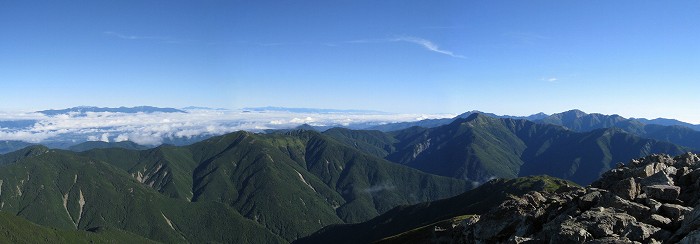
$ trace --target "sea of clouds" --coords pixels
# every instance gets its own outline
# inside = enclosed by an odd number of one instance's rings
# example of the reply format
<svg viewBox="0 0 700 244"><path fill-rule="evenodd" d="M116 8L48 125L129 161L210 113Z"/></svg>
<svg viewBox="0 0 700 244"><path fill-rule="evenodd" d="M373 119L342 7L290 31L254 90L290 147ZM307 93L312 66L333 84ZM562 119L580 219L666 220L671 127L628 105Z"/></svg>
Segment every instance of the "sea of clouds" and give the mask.
<svg viewBox="0 0 700 244"><path fill-rule="evenodd" d="M131 113L97 112L71 113L49 116L35 112L0 112L0 140L14 140L35 143L40 143L48 141L62 141L77 143L88 141L103 141L108 142L131 141L144 145L159 145L165 141L181 138L185 139L218 135L241 130L256 132L261 132L270 129L281 129L292 128L304 124L315 126L340 126L353 127L377 125L396 122L415 121L424 119L453 117L453 114L372 114L350 113L300 113L284 111L255 111L233 110L196 109L189 110L185 113Z"/></svg>

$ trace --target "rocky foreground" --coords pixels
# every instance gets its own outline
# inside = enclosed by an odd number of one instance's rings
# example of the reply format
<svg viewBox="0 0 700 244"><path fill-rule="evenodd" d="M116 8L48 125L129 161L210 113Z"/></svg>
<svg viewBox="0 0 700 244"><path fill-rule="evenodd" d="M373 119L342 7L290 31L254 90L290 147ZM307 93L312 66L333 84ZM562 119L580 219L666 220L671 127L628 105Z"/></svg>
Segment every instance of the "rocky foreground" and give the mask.
<svg viewBox="0 0 700 244"><path fill-rule="evenodd" d="M543 191L531 192L521 196L512 196L500 205L485 214L471 216L451 228L435 228L433 241L459 243L700 243L700 180L700 159L696 154L688 153L674 158L666 155L653 155L631 161L605 173L601 178L585 188L572 186L561 188L552 193Z"/></svg>

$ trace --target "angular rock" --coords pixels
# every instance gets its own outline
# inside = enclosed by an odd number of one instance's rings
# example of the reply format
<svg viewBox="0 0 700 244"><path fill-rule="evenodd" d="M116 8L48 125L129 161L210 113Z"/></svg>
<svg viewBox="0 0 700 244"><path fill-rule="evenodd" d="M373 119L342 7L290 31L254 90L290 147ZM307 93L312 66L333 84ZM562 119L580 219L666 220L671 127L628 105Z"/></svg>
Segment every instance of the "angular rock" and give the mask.
<svg viewBox="0 0 700 244"><path fill-rule="evenodd" d="M654 165L657 170L656 172L667 165L671 165L675 164L675 163L674 159L667 155L654 154L644 158L643 164L654 164Z"/></svg>
<svg viewBox="0 0 700 244"><path fill-rule="evenodd" d="M645 223L631 222L626 228L623 233L623 235L631 240L635 241L646 242L654 235L662 229Z"/></svg>
<svg viewBox="0 0 700 244"><path fill-rule="evenodd" d="M620 233L630 224L637 221L634 217L624 213L618 213L610 208L594 208L583 213L574 219L570 220L577 222L596 238L600 238L615 235L615 233Z"/></svg>
<svg viewBox="0 0 700 244"><path fill-rule="evenodd" d="M675 221L679 221L681 217L693 210L692 208L686 207L680 205L674 204L670 204L664 203L660 208L660 214L669 218Z"/></svg>
<svg viewBox="0 0 700 244"><path fill-rule="evenodd" d="M666 229L671 229L672 227L672 220L666 217L656 214L652 214L648 219L644 221L644 222L648 224Z"/></svg>
<svg viewBox="0 0 700 244"><path fill-rule="evenodd" d="M633 178L628 178L619 181L611 186L610 191L611 192L616 195L624 199L629 200L634 200L639 193L639 190L635 181Z"/></svg>
<svg viewBox="0 0 700 244"><path fill-rule="evenodd" d="M651 186L647 186L643 187L643 191L647 194L648 197L658 200L667 202L674 201L678 198L681 188L677 186L661 185L653 185Z"/></svg>
<svg viewBox="0 0 700 244"><path fill-rule="evenodd" d="M639 182L642 187L646 186L661 185L666 185L673 186L674 182L672 178L667 175L666 172L662 171L654 174L653 175L643 179Z"/></svg>
<svg viewBox="0 0 700 244"><path fill-rule="evenodd" d="M695 231L700 230L700 205L698 205L690 212L685 215L682 223L679 229L675 232L674 236L669 239L670 243L676 242L690 234L690 233Z"/></svg>
<svg viewBox="0 0 700 244"><path fill-rule="evenodd" d="M586 242L586 244L633 244L637 243L625 237L603 237L605 238L601 238Z"/></svg>
<svg viewBox="0 0 700 244"><path fill-rule="evenodd" d="M534 230L535 222L537 218L542 216L546 213L543 201L548 200L539 193L529 193L521 197L512 196L511 199L504 202L500 205L482 216L479 221L473 225L473 234L475 239L487 242L498 242L507 240L507 238L514 235L523 236L530 236Z"/></svg>
<svg viewBox="0 0 700 244"><path fill-rule="evenodd" d="M623 177L620 178L623 178L636 177L645 178L650 176L654 174L654 165L652 164L648 164L637 168L635 168L623 173Z"/></svg>
<svg viewBox="0 0 700 244"><path fill-rule="evenodd" d="M602 195L600 191L592 191L582 196L578 199L578 208L584 211L589 209L598 203Z"/></svg>
<svg viewBox="0 0 700 244"><path fill-rule="evenodd" d="M679 167L690 166L697 163L698 162L700 162L700 157L692 153L689 152L684 154L680 155L673 159L675 160L674 166Z"/></svg>
<svg viewBox="0 0 700 244"><path fill-rule="evenodd" d="M668 166L669 168L669 164L665 163L667 162L667 160L662 160L662 161L655 163L654 164L654 173L666 171L665 170ZM672 159L667 159L670 160L671 165L673 163Z"/></svg>
<svg viewBox="0 0 700 244"><path fill-rule="evenodd" d="M645 205L649 207L652 211L654 213L658 212L660 208L662 205L662 203L658 201L651 198L646 198L645 201Z"/></svg>
<svg viewBox="0 0 700 244"><path fill-rule="evenodd" d="M602 197L600 202L598 205L602 207L610 208L622 211L638 219L645 219L649 217L652 212L650 208L641 204L629 201L612 194L607 194Z"/></svg>
<svg viewBox="0 0 700 244"><path fill-rule="evenodd" d="M523 196L524 200L525 198L529 204L534 207L541 207L547 200L541 193L537 192L531 192Z"/></svg>
<svg viewBox="0 0 700 244"><path fill-rule="evenodd" d="M667 174L666 175L670 176L674 176L676 175L678 171L676 167L672 166L668 166L663 172Z"/></svg>
<svg viewBox="0 0 700 244"><path fill-rule="evenodd" d="M550 243L582 243L593 239L593 236L584 228L579 223L567 221L562 224L557 230L557 231L551 234Z"/></svg>

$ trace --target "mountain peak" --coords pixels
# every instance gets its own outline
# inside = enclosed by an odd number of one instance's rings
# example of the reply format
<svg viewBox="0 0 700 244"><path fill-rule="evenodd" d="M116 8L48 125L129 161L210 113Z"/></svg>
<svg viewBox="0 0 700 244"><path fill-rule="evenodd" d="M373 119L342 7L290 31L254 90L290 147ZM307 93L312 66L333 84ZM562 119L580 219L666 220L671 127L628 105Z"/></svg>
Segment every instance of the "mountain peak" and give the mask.
<svg viewBox="0 0 700 244"><path fill-rule="evenodd" d="M468 112L456 117L452 124L461 124L466 122L479 121L480 121L494 118L487 114L481 113L483 112ZM465 115L464 116L464 117L461 116Z"/></svg>
<svg viewBox="0 0 700 244"><path fill-rule="evenodd" d="M588 114L581 110L577 109L573 109L568 111L566 111L558 114L565 115L573 115L577 117L581 117L587 115L589 115Z"/></svg>

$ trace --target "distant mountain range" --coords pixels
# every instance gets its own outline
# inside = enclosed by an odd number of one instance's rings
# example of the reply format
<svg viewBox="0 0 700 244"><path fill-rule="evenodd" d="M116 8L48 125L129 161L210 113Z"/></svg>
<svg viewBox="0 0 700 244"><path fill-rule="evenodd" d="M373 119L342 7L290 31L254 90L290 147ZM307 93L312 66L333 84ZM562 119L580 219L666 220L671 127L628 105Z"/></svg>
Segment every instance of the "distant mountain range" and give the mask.
<svg viewBox="0 0 700 244"><path fill-rule="evenodd" d="M226 111L229 109L221 108L213 108L209 107L193 106L187 106L189 107L180 108L183 110L209 110L222 111Z"/></svg>
<svg viewBox="0 0 700 244"><path fill-rule="evenodd" d="M345 110L341 109L330 109L308 108L298 108L280 107L276 107L268 106L266 107L253 107L243 108L244 111L255 111L259 112L268 111L279 111L297 113L322 113L320 114L329 113L347 113L368 114L387 114L384 112L373 110L357 110L349 109Z"/></svg>
<svg viewBox="0 0 700 244"><path fill-rule="evenodd" d="M589 131L595 129L614 127L622 122L635 123L646 125L679 126L690 128L694 130L700 131L700 125L696 125L672 119L659 118L650 120L633 118L627 119L617 115L607 115L595 113L588 114L580 110L573 109L565 112L548 115L543 113L539 113L528 116L521 116L499 115L479 111L475 110L463 113L453 118L437 119L429 119L417 121L391 123L364 128L368 130L378 130L387 132L404 129L415 126L430 128L448 124L457 119L462 118L466 118L475 113L481 114L495 118L524 119L539 123L544 123L560 125L564 126L575 131Z"/></svg>
<svg viewBox="0 0 700 244"><path fill-rule="evenodd" d="M110 108L106 107L82 106L69 108L56 110L48 110L36 111L39 113L49 116L54 116L64 114L73 113L83 115L88 112L101 112L124 113L153 113L157 112L168 113L186 113L185 111L177 109L171 108L163 108L148 106L126 107Z"/></svg>

